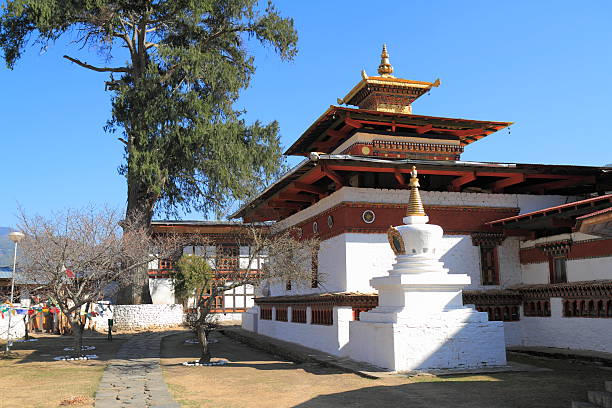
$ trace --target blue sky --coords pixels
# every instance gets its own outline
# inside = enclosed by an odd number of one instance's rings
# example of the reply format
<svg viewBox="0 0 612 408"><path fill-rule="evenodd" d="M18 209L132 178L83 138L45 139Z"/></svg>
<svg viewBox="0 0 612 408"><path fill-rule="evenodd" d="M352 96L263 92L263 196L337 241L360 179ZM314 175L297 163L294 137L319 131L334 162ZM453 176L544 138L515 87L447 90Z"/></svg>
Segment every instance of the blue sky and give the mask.
<svg viewBox="0 0 612 408"><path fill-rule="evenodd" d="M320 114L359 81L361 68L375 75L382 43L387 43L396 76L416 80L431 81L439 77L443 84L413 104L414 114L515 122L510 131L503 130L467 147L462 160L593 165L612 163L607 121L610 116L612 88L612 2L604 1L383 1L275 1L281 12L294 18L299 35L299 54L293 62L282 63L272 51L253 47L258 70L250 88L243 93L238 105L248 111L247 120L280 121L283 144L287 148ZM93 62L99 60L94 50L77 51L67 38L42 53L35 47L30 47L12 72L0 65L0 148L3 156L0 162L0 226L15 226L18 203L29 213L47 214L51 211L93 203L121 207L125 205L126 189L124 178L116 172L122 161L122 147L115 135L105 133L103 127L110 114L110 95L104 91L105 75L85 70L61 58L64 53ZM202 219L204 215L192 212L183 218Z"/></svg>

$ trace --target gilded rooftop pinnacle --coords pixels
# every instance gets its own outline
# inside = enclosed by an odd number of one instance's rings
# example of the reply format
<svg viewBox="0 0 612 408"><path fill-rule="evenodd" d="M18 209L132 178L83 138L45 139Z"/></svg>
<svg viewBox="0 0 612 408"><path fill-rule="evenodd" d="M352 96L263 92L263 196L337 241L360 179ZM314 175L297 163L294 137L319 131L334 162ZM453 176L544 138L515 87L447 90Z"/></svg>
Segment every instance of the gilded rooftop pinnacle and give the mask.
<svg viewBox="0 0 612 408"><path fill-rule="evenodd" d="M420 185L417 176L417 171L415 166L412 166L411 177L409 184L411 188L410 196L408 206L407 212L406 216L426 216L425 211L421 199L419 189Z"/></svg>
<svg viewBox="0 0 612 408"><path fill-rule="evenodd" d="M378 73L383 77L394 77L390 74L392 74L394 70L389 60L389 55L387 51L386 44L383 44L383 46L381 56L381 62L378 68Z"/></svg>

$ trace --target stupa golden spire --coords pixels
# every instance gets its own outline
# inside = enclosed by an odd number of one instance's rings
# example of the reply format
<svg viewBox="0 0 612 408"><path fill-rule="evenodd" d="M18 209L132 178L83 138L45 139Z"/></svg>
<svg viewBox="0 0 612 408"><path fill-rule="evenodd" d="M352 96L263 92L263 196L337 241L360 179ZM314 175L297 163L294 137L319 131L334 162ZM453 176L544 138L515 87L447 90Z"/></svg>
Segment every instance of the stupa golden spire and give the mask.
<svg viewBox="0 0 612 408"><path fill-rule="evenodd" d="M394 70L389 60L389 55L387 51L386 44L383 44L383 46L381 56L381 62L378 68L378 73L383 77L394 77L390 74L392 74Z"/></svg>
<svg viewBox="0 0 612 408"><path fill-rule="evenodd" d="M406 216L425 216L426 214L422 202L420 195L419 189L420 185L417 176L417 171L415 166L412 166L411 177L409 184L411 188L407 212Z"/></svg>

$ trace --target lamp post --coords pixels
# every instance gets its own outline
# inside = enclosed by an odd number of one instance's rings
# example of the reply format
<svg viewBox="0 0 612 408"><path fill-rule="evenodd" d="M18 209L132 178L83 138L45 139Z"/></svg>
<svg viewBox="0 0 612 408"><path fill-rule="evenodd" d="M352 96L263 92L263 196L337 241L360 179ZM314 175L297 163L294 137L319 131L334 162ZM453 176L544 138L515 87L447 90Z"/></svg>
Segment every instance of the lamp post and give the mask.
<svg viewBox="0 0 612 408"><path fill-rule="evenodd" d="M10 349L10 337L11 323L12 311L10 307L12 307L14 295L14 289L16 270L16 264L17 248L18 244L25 236L22 232L15 231L8 234L9 239L14 242L14 260L12 273L11 288L10 301L9 305L7 337L6 349L5 350L7 354Z"/></svg>

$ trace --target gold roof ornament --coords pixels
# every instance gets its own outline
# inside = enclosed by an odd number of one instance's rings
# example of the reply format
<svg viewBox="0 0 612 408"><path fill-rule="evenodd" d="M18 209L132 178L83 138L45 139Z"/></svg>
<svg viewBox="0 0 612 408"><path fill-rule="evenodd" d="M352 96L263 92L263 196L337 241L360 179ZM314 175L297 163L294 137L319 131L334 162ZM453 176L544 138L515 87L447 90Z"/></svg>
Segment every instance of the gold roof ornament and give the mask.
<svg viewBox="0 0 612 408"><path fill-rule="evenodd" d="M386 44L383 44L383 46L381 56L381 62L378 68L378 73L383 77L389 77L393 78L392 74L394 70L391 64L390 65L388 50L387 52Z"/></svg>
<svg viewBox="0 0 612 408"><path fill-rule="evenodd" d="M411 177L409 184L411 188L410 196L408 206L407 212L406 216L426 216L420 195L419 188L420 187L418 178L417 177L417 170L415 166L412 166Z"/></svg>

